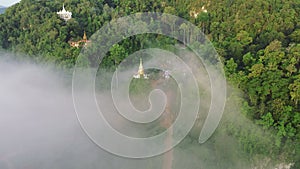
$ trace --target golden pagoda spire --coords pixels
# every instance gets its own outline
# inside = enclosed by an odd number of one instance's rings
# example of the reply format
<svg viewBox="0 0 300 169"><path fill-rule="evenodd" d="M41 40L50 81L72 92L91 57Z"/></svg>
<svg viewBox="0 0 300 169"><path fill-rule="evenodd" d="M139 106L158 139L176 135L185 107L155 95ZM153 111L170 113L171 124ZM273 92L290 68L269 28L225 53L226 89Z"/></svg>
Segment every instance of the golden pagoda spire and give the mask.
<svg viewBox="0 0 300 169"><path fill-rule="evenodd" d="M83 40L86 41L87 41L87 36L85 31L84 30Z"/></svg>
<svg viewBox="0 0 300 169"><path fill-rule="evenodd" d="M138 73L140 76L144 75L144 70L142 60L142 58L140 58L140 63Z"/></svg>
<svg viewBox="0 0 300 169"><path fill-rule="evenodd" d="M141 78L148 79L149 78L147 73L146 75L144 72L143 64L142 59L141 57L140 59L140 63L139 68L137 74L133 75L133 77L137 79Z"/></svg>

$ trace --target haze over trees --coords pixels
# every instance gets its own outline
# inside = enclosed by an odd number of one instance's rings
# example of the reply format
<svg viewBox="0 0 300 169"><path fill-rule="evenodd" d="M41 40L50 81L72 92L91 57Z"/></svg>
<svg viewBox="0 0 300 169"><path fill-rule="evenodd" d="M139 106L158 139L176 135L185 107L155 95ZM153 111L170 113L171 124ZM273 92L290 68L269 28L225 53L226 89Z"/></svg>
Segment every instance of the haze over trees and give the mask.
<svg viewBox="0 0 300 169"><path fill-rule="evenodd" d="M5 11L6 7L2 6L0 6L0 14L3 14Z"/></svg>
<svg viewBox="0 0 300 169"><path fill-rule="evenodd" d="M300 149L299 145L300 139L300 48L300 0L287 0L283 1L273 0L255 0L251 1L237 0L138 0L64 0L66 9L73 12L72 18L67 22L59 18L56 12L62 8L62 1L54 0L23 0L19 3L6 9L5 13L0 15L0 45L3 49L19 53L28 54L35 62L54 63L59 68L68 69L73 67L81 49L71 47L67 41L83 38L84 30L89 37L110 20L139 12L163 12L179 16L188 20L198 26L207 36L211 40L223 61L227 78L230 84L242 90L243 94L239 99L244 115L259 125L261 129L271 131L275 142L269 143L269 150L258 144L255 135L250 135L253 131L246 132L228 127L229 132L240 140L240 144L246 152L269 155L273 158L280 157L282 150L289 161L295 163L294 168L300 167ZM156 35L138 35L124 40L119 44L113 46L104 61L104 66L113 69L129 54L140 49L162 44L175 44L172 39ZM180 25L183 31L187 42L192 38L186 29L186 25ZM157 43L148 43L147 39L151 39ZM198 15L191 15L194 11ZM168 29L173 29L171 24Z"/></svg>

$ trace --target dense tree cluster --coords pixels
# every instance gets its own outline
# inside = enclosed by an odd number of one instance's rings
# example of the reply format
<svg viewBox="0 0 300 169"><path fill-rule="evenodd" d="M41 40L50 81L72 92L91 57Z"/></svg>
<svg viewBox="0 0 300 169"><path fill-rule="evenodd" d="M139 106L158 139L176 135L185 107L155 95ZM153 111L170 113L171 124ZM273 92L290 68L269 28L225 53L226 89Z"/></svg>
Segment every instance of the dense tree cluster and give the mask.
<svg viewBox="0 0 300 169"><path fill-rule="evenodd" d="M0 47L19 53L29 54L35 60L41 62L53 62L62 67L70 68L74 65L76 58L80 52L80 49L70 47L68 43L69 39L78 39L82 37L85 30L89 37L105 23L113 19L138 12L147 12L151 11L168 13L182 17L197 25L207 36L215 46L225 65L225 71L230 83L241 89L244 93L242 106L247 116L265 129L274 131L276 136L274 142L278 148L292 141L300 142L300 44L300 1L294 0L255 0L251 1L237 0L131 0L64 0L65 7L73 13L73 18L67 22L59 18L56 12L62 8L62 2L57 0L22 0L21 2L7 9L4 14L0 15ZM117 65L131 53L148 46L159 45L161 41L171 44L175 41L165 37L154 35L139 35L127 39L113 46L104 62L106 66L113 67ZM184 41L188 43L193 38L187 29L187 25L180 25L184 35ZM300 149L298 145L291 145L295 150L296 158L300 159ZM149 38L155 43L147 44ZM168 29L173 29L171 24Z"/></svg>

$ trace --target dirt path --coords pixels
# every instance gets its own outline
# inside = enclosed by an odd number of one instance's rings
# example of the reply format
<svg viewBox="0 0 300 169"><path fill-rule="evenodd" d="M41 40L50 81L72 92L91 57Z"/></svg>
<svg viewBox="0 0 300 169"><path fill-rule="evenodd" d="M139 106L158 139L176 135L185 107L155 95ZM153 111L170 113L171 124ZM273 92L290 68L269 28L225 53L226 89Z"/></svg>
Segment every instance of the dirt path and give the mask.
<svg viewBox="0 0 300 169"><path fill-rule="evenodd" d="M173 149L170 150L170 151L164 154L163 164L162 169L172 169L173 157ZM172 116L169 105L170 104L167 104L165 112L168 117L169 118L166 118L162 121L161 126L168 128L172 123ZM166 137L165 143L166 147L171 147L172 143L172 140L173 130L171 127L170 130L168 132L167 139ZM169 103L170 98L168 96L168 103Z"/></svg>
<svg viewBox="0 0 300 169"><path fill-rule="evenodd" d="M174 116L172 113L171 108L172 98L174 98L171 90L169 90L166 92L167 98L167 102L166 106L165 111L162 116L166 116L161 120L160 124L161 126L167 129L168 128L172 125L172 123ZM171 151L166 152L163 156L163 162L162 169L172 169L173 159L173 149L169 150ZM172 145L172 140L173 130L171 127L167 134L167 136L165 142L165 146L167 147L171 147ZM152 83L152 87L155 87L162 83L165 80L160 79L156 81L153 81Z"/></svg>

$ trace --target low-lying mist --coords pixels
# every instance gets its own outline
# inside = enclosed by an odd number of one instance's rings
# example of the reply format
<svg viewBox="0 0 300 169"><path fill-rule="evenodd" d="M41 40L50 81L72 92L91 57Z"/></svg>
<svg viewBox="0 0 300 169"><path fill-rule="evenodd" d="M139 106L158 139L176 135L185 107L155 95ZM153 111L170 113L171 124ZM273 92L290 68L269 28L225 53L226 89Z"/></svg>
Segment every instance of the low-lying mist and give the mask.
<svg viewBox="0 0 300 169"><path fill-rule="evenodd" d="M82 129L77 119L72 100L72 90L69 77L51 70L51 68L29 63L25 63L15 62L7 58L12 57L12 54L0 53L0 169L122 169L158 169L163 167L164 154L156 157L145 159L131 159L119 157L109 153L103 150L91 141ZM189 136L173 150L172 169L192 169L253 168L259 166L259 163L265 163L264 159L259 160L247 159L241 157L246 154L238 147L236 138L226 134L222 128L227 123L223 121L220 125L217 131L210 140L203 144L199 144L196 138ZM224 113L224 119L230 119L230 115L239 121L244 118L238 115L238 109L229 109L237 111L228 111ZM248 121L242 124L249 128L255 125Z"/></svg>

